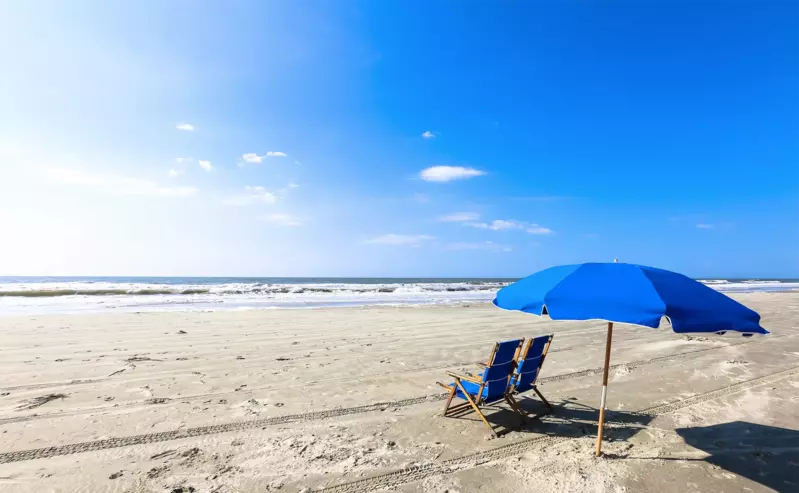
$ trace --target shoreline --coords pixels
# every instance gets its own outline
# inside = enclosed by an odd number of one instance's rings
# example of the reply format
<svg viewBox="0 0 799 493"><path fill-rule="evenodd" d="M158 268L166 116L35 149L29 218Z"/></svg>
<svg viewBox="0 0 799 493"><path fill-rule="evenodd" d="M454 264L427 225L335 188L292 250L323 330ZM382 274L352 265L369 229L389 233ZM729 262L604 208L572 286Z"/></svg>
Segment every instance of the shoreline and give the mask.
<svg viewBox="0 0 799 493"><path fill-rule="evenodd" d="M381 293L370 296L342 294L327 294L260 296L253 296L193 294L172 295L150 294L102 296L79 296L71 295L18 297L10 296L0 296L0 318L11 316L36 316L45 314L66 315L85 315L97 313L141 313L184 312L188 313L326 309L381 307L461 306L476 303L491 303L496 291L487 289L438 291L424 293ZM799 287L789 285L743 290L719 290L732 298L761 293L799 293Z"/></svg>
<svg viewBox="0 0 799 493"><path fill-rule="evenodd" d="M22 306L6 304L11 297L0 297L0 318L51 315L90 315L108 313L205 313L224 312L229 313L259 311L346 309L387 308L457 307L480 304L490 304L496 292L477 291L477 296L453 299L424 299L400 301L394 300L330 300L283 301L268 299L197 301L185 300L128 305L123 304L111 305L112 301L123 302L131 298L123 296L113 300L95 299L96 304L40 305L35 304ZM784 289L747 291L724 291L724 294L736 299L750 296L779 294L790 295L799 293L799 289ZM53 299L74 298L81 298L75 301L88 301L83 297L59 297Z"/></svg>

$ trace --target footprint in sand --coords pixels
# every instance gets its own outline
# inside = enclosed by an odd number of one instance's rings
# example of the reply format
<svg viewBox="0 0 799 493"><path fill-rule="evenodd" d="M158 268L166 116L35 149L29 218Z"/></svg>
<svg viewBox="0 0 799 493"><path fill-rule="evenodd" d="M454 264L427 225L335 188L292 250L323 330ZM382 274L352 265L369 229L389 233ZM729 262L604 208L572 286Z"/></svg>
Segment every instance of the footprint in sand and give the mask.
<svg viewBox="0 0 799 493"><path fill-rule="evenodd" d="M164 404L170 401L171 399L163 397L153 397L148 399L144 402L147 404Z"/></svg>
<svg viewBox="0 0 799 493"><path fill-rule="evenodd" d="M52 401L66 398L69 395L61 393L54 393L36 397L22 402L16 409L18 411L35 409Z"/></svg>

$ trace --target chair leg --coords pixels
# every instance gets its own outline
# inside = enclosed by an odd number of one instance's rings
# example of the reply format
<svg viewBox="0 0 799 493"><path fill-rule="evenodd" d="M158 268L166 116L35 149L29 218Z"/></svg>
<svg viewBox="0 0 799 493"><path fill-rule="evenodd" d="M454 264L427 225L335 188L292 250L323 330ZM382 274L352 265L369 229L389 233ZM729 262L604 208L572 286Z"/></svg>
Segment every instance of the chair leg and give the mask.
<svg viewBox="0 0 799 493"><path fill-rule="evenodd" d="M505 399L516 413L518 413L523 419L527 416L526 415L522 410L519 404L511 394L506 394Z"/></svg>
<svg viewBox="0 0 799 493"><path fill-rule="evenodd" d="M469 405L468 401L455 405L451 405L447 413L447 416L452 417L457 417L465 415L473 411L470 404Z"/></svg>
<svg viewBox="0 0 799 493"><path fill-rule="evenodd" d="M497 438L497 435L493 428L487 420L477 405L466 390L462 386L459 380L456 380L455 384L456 383L461 390L464 396L481 419L484 423L489 429L491 434L495 438Z"/></svg>
<svg viewBox="0 0 799 493"><path fill-rule="evenodd" d="M534 385L533 389L545 405L551 410L552 406L535 386Z"/></svg>
<svg viewBox="0 0 799 493"><path fill-rule="evenodd" d="M514 411L519 415L520 419L520 426L527 422L527 415L522 411L520 406L516 400L510 394L506 394L505 399Z"/></svg>
<svg viewBox="0 0 799 493"><path fill-rule="evenodd" d="M453 384L445 405L443 416L446 417L448 412L449 407L455 395L456 391L456 386Z"/></svg>

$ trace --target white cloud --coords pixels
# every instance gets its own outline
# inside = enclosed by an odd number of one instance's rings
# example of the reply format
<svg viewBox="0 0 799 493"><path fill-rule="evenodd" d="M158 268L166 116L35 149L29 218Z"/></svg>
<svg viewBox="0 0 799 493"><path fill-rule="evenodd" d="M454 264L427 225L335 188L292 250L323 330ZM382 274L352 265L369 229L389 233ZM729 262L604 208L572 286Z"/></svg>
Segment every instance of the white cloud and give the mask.
<svg viewBox="0 0 799 493"><path fill-rule="evenodd" d="M421 134L421 137L425 139L432 139L436 138L436 134L433 132L429 130L427 130Z"/></svg>
<svg viewBox="0 0 799 493"><path fill-rule="evenodd" d="M78 170L61 168L46 170L46 176L50 179L67 185L82 186L98 190L115 195L159 196L164 197L187 197L200 192L197 188L189 186L165 187L151 181L114 175L108 175L94 174Z"/></svg>
<svg viewBox="0 0 799 493"><path fill-rule="evenodd" d="M530 234L541 235L548 235L554 233L551 229L534 224L525 228L525 231Z"/></svg>
<svg viewBox="0 0 799 493"><path fill-rule="evenodd" d="M265 188L261 186L244 186L245 190L249 192L256 193L263 193L267 192Z"/></svg>
<svg viewBox="0 0 799 493"><path fill-rule="evenodd" d="M485 175L485 172L477 169L458 166L435 166L424 169L420 172L420 176L424 181L443 182L447 182L455 180L465 179Z"/></svg>
<svg viewBox="0 0 799 493"><path fill-rule="evenodd" d="M292 215L280 213L274 213L276 214L271 214L264 217L265 221L281 226L290 227L294 227L301 226L304 224Z"/></svg>
<svg viewBox="0 0 799 493"><path fill-rule="evenodd" d="M448 250L483 250L507 252L513 251L510 246L496 244L490 241L484 241L486 242L466 243L453 243L445 245L444 248Z"/></svg>
<svg viewBox="0 0 799 493"><path fill-rule="evenodd" d="M269 151L263 155L259 155L255 153L246 153L242 155L242 161L241 166L245 163L250 164L258 164L262 163L265 158L270 157L287 157L287 153L276 151Z"/></svg>
<svg viewBox="0 0 799 493"><path fill-rule="evenodd" d="M510 220L495 220L490 223L473 223L469 225L476 228L485 229L489 229L495 231L499 231L509 229L522 229L524 226L520 223Z"/></svg>
<svg viewBox="0 0 799 493"><path fill-rule="evenodd" d="M405 246L418 247L425 242L435 239L435 237L428 235L410 235L390 234L386 234L366 241L366 243L376 244Z"/></svg>
<svg viewBox="0 0 799 493"><path fill-rule="evenodd" d="M300 187L301 186L296 183L292 182L289 182L286 186L275 191L281 196L286 194L293 190L294 190Z"/></svg>
<svg viewBox="0 0 799 493"><path fill-rule="evenodd" d="M242 155L242 160L247 163L254 164L258 164L262 162L264 156L260 156L254 153L246 153Z"/></svg>
<svg viewBox="0 0 799 493"><path fill-rule="evenodd" d="M231 197L224 201L225 204L235 206L244 206L256 204L273 204L277 202L278 196L274 193L269 191L261 186L246 186L243 193L239 195Z"/></svg>
<svg viewBox="0 0 799 493"><path fill-rule="evenodd" d="M179 158L175 158L175 162L179 165L183 165L184 164L189 163L193 160L192 159L191 157L177 157Z"/></svg>
<svg viewBox="0 0 799 493"><path fill-rule="evenodd" d="M184 174L184 171L182 170L175 169L171 169L168 171L168 175L170 178L174 178Z"/></svg>
<svg viewBox="0 0 799 493"><path fill-rule="evenodd" d="M201 168L207 172L209 172L214 171L214 167L210 161L205 160L201 160L197 162Z"/></svg>
<svg viewBox="0 0 799 493"><path fill-rule="evenodd" d="M190 124L186 123L180 123L176 125L176 129L184 131L194 131L194 126Z"/></svg>
<svg viewBox="0 0 799 493"><path fill-rule="evenodd" d="M536 224L521 222L513 220L494 220L490 223L483 222L479 223L468 223L469 226L481 229L487 229L495 231L512 230L523 230L529 234L546 235L554 232L550 229Z"/></svg>
<svg viewBox="0 0 799 493"><path fill-rule="evenodd" d="M696 223L696 228L701 229L714 229L715 227L713 224L701 223L697 224Z"/></svg>
<svg viewBox="0 0 799 493"><path fill-rule="evenodd" d="M438 217L438 221L443 222L467 222L474 221L478 220L480 216L478 213L468 212L458 212L447 215Z"/></svg>

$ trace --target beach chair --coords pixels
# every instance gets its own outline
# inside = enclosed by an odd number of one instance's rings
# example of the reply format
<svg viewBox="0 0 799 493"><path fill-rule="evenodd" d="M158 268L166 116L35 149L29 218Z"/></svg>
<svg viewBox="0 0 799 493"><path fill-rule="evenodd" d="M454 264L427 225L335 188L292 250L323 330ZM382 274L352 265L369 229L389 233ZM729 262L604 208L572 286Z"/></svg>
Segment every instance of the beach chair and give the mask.
<svg viewBox="0 0 799 493"><path fill-rule="evenodd" d="M468 411L470 406L478 415L494 437L498 436L493 428L488 422L480 408L483 404L490 404L503 399L507 401L514 411L521 414L519 410L509 397L508 387L511 373L517 365L515 359L522 345L522 340L496 342L482 373L478 375L462 375L452 372L447 372L455 381L447 385L437 382L441 386L449 390L443 416L445 416ZM454 406L450 405L456 396L467 401Z"/></svg>
<svg viewBox="0 0 799 493"><path fill-rule="evenodd" d="M517 363L511 377L508 389L508 399L518 412L523 415L520 407L514 396L520 394L524 393L532 389L547 407L551 410L552 406L541 393L537 388L536 382L554 335L544 335L526 341L516 358Z"/></svg>

